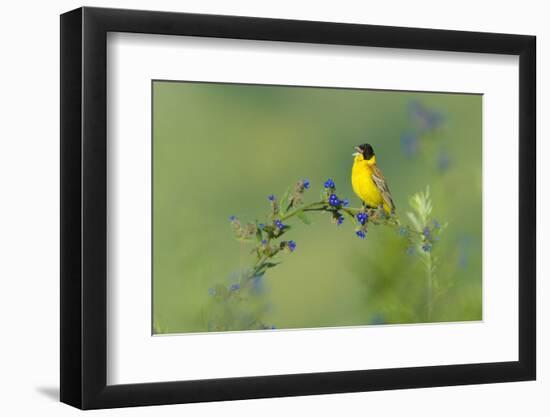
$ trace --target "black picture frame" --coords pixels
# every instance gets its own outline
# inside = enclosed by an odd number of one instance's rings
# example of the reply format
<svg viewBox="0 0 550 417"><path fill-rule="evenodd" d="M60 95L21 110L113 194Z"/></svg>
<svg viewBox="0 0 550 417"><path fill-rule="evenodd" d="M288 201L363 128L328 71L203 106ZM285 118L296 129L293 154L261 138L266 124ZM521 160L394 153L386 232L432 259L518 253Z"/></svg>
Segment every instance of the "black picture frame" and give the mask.
<svg viewBox="0 0 550 417"><path fill-rule="evenodd" d="M536 38L531 36L349 24L165 12L93 8L83 7L61 15L61 307L60 311L61 329L61 401L82 409L89 409L321 394L532 380L536 378L536 165ZM106 41L108 32L122 32L328 44L517 55L519 62L519 361L316 373L119 385L107 385L107 180Z"/></svg>

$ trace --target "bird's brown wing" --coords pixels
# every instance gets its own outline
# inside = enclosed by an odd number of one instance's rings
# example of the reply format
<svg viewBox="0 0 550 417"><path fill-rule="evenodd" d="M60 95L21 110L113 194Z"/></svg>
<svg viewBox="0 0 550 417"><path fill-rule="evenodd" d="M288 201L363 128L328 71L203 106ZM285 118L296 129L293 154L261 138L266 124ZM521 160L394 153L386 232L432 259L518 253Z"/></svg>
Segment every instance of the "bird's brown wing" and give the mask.
<svg viewBox="0 0 550 417"><path fill-rule="evenodd" d="M380 169L375 165L372 168L372 178L374 182L381 194L384 201L388 206L393 214L395 210L395 206L389 188L385 179Z"/></svg>

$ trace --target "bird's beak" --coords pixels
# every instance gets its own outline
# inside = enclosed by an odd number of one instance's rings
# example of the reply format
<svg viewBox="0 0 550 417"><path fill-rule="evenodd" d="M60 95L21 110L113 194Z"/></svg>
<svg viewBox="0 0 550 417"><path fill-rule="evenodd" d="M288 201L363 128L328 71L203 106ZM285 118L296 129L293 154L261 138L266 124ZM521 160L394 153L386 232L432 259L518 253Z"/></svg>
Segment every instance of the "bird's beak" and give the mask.
<svg viewBox="0 0 550 417"><path fill-rule="evenodd" d="M361 149L357 146L354 147L354 148L356 152L353 153L352 156L357 156L361 154L362 154L362 153Z"/></svg>

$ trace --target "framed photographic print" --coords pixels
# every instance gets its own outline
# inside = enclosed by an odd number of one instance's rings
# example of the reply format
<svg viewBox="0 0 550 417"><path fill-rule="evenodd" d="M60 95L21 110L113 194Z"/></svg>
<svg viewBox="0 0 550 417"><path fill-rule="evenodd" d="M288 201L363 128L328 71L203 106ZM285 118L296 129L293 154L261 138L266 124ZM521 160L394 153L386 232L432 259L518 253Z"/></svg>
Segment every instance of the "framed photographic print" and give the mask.
<svg viewBox="0 0 550 417"><path fill-rule="evenodd" d="M528 36L242 17L92 8L81 8L61 15L61 401L85 409L531 380L536 376L535 257L536 240L535 145L535 37Z"/></svg>

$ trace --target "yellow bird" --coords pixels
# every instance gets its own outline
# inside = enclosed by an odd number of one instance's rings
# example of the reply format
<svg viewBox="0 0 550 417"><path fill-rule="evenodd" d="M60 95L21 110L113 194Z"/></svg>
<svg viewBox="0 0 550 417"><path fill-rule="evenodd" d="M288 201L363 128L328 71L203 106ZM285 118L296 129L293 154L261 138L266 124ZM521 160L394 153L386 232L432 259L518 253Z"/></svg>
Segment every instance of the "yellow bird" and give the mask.
<svg viewBox="0 0 550 417"><path fill-rule="evenodd" d="M351 177L353 190L368 208L380 208L382 205L387 214L393 215L395 211L395 206L389 188L381 171L376 164L376 157L373 149L370 144L364 144L355 147L354 160Z"/></svg>

